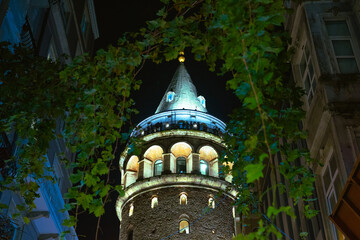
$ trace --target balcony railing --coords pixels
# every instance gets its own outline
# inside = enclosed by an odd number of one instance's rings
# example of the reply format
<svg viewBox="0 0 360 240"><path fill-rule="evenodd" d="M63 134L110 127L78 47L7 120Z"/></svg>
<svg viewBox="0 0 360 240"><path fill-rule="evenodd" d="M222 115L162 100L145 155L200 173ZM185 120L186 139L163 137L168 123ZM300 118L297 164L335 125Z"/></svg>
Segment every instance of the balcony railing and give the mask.
<svg viewBox="0 0 360 240"><path fill-rule="evenodd" d="M173 110L156 114L144 120L138 124L136 128L132 133L132 137L144 136L152 133L177 129L195 130L207 132L215 135L219 136L223 135L225 131L226 125L225 123L209 114L193 110Z"/></svg>

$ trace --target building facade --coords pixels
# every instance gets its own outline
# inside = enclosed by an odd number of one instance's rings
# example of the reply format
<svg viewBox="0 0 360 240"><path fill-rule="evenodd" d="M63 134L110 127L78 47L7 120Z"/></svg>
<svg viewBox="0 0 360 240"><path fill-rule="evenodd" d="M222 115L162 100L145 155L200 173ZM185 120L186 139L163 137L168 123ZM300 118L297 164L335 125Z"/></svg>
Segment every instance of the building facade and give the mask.
<svg viewBox="0 0 360 240"><path fill-rule="evenodd" d="M360 38L360 17L359 13L360 1L341 0L339 1L305 1L301 2L285 1L285 6L294 10L286 18L285 28L291 35L294 54L291 60L292 70L292 77L296 85L304 89L306 94L303 96L304 108L306 115L302 122L303 129L309 133L306 141L293 144L297 148L308 148L312 158L316 160L311 168L316 177L315 186L316 192L313 197L318 199L311 204L321 212L311 220L306 219L303 213L303 204L301 200L294 208L297 218L293 219L284 215L279 216L276 223L285 233L293 239L325 239L329 240L342 239L348 239L334 225L330 220L329 216L335 208L347 179L359 155L360 145ZM293 205L287 193L277 193L278 206ZM275 181L268 176L269 184L274 185L278 182L284 182L279 173L275 172ZM268 194L265 199L264 208L271 203L271 198ZM295 164L305 165L304 161L298 159ZM275 161L279 164L282 156L278 155ZM301 232L308 232L307 236L301 237ZM266 190L266 183L261 187Z"/></svg>
<svg viewBox="0 0 360 240"><path fill-rule="evenodd" d="M122 175L122 184L125 189L125 196L118 198L116 206L117 214L120 220L120 240L141 239L230 239L238 232L237 223L238 219L232 206L236 196L236 191L231 188L231 176L222 174L219 158L225 147L222 141L222 135L225 130L225 125L222 121L207 113L205 97L198 95L184 64L181 62L154 115L142 121L132 133L132 137L141 140L141 145L136 154L128 148L122 155L119 162ZM184 60L181 55L180 60Z"/></svg>
<svg viewBox="0 0 360 240"><path fill-rule="evenodd" d="M76 56L86 53L92 54L94 41L99 36L93 0L82 0L78 1L66 0L53 1L41 0L0 0L0 41L5 41L15 44L20 44L33 50L35 54L46 57L53 61L62 61L68 63ZM56 182L44 181L40 184L39 198L35 200L36 208L26 216L30 219L30 224L24 224L22 217L12 218L18 211L15 206L24 202L18 194L8 191L0 192L0 202L9 206L0 213L1 232L7 223L6 232L0 238L11 239L27 239L31 240L60 239L61 232L70 231L64 239L77 239L74 229L63 226L62 222L70 215L66 212L60 212L64 207L64 195L71 184L69 178L70 172L60 160L60 155L65 154L68 159L73 159L74 155L67 149L62 139L56 139L50 142L50 146L47 154L48 164L54 171ZM13 171L4 170L4 161L17 153L16 142L17 138L16 133L1 133L0 152L0 180L7 174L16 174L16 163L13 167ZM57 133L61 133L63 122L59 119L57 125ZM68 58L62 58L64 54Z"/></svg>

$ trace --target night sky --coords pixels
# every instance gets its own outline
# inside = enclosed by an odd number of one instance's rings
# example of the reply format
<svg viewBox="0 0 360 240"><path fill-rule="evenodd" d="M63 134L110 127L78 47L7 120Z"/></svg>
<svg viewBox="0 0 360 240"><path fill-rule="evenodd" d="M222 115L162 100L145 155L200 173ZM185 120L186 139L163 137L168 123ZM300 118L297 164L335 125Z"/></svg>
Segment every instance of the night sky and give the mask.
<svg viewBox="0 0 360 240"><path fill-rule="evenodd" d="M140 28L145 26L145 21L156 18L156 11L162 7L161 1L147 0L134 0L128 1L110 0L106 1L95 0L95 8L100 36L95 43L95 51L102 48L106 49L109 44L116 44L118 38L125 32L135 32ZM192 60L192 55L185 50L185 64L199 95L205 96L208 113L220 119L226 123L229 119L228 115L238 102L232 93L226 90L225 86L226 78L218 76L214 73L209 72L208 68L205 63L202 63ZM170 62L166 62L159 65L147 62L138 76L143 82L140 90L132 96L136 103L136 108L141 112L131 120L135 124L154 114L157 107L179 64L176 60ZM106 213L103 217L101 226L100 239L112 240L113 239L118 239L119 229L119 221L115 212L115 202L118 195L114 195L106 208ZM94 235L96 226L96 220L86 216L86 220L81 220L77 230L80 239L94 239ZM120 178L120 174L112 177Z"/></svg>

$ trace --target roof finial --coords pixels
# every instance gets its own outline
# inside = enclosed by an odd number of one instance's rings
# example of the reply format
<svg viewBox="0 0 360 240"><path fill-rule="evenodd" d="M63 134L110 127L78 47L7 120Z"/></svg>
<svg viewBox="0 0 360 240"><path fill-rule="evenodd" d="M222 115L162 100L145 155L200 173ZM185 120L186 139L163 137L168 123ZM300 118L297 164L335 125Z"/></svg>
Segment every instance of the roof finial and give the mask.
<svg viewBox="0 0 360 240"><path fill-rule="evenodd" d="M180 50L178 59L180 63L186 62L185 61L184 53L185 52L181 51Z"/></svg>

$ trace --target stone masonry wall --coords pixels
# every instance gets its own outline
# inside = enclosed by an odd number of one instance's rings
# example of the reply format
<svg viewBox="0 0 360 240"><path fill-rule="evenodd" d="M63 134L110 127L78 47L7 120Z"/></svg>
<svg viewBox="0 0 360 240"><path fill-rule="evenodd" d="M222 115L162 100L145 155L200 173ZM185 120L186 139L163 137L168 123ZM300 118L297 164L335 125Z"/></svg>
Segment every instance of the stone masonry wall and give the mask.
<svg viewBox="0 0 360 240"><path fill-rule="evenodd" d="M122 218L120 230L120 240L128 240L128 234L131 229L133 232L133 240L146 240L177 239L202 240L231 239L234 232L234 220L232 214L232 201L229 197L217 196L217 192L206 189L191 187L169 187L165 188L149 191L137 196L125 205L122 212ZM178 233L180 220L182 215L185 214L189 217L190 230L190 234ZM215 209L209 209L208 204L210 195L214 196L216 205ZM180 195L184 191L187 195L187 205L180 205ZM158 198L158 206L151 209L151 199L155 194ZM129 212L130 204L133 204L134 208L133 215L129 217Z"/></svg>

